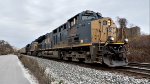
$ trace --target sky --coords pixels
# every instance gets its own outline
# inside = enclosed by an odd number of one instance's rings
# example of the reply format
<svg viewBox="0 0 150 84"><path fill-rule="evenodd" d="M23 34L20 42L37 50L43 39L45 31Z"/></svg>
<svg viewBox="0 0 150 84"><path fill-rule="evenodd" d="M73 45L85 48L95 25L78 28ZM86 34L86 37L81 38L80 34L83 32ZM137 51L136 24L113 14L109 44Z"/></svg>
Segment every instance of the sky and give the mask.
<svg viewBox="0 0 150 84"><path fill-rule="evenodd" d="M24 47L26 44L30 43L34 40L40 36L50 32L54 29L64 23L70 18L79 13L86 10L91 10L96 12L100 12L103 16L104 17L111 17L117 24L117 18L115 17L119 17L126 18L128 21L128 26L133 25L139 26L141 29L142 33L150 34L150 24L149 20L150 16L150 7L149 0L0 0L0 40L4 40L7 41L13 46L20 48Z"/></svg>

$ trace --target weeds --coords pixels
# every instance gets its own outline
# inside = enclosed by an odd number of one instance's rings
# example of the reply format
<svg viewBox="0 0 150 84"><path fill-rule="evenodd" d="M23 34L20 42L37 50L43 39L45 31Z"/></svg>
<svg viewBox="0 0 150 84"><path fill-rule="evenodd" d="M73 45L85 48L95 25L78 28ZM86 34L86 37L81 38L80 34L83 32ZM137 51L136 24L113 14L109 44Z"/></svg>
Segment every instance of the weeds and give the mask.
<svg viewBox="0 0 150 84"><path fill-rule="evenodd" d="M19 56L18 57L22 63L23 63L24 67L28 68L31 72L38 80L39 84L51 84L54 79L52 79L50 74L45 74L45 72L46 68L44 67L40 67L37 61L31 58L21 55Z"/></svg>
<svg viewBox="0 0 150 84"><path fill-rule="evenodd" d="M129 62L150 62L150 35L142 35L141 37L132 39L133 40L130 40L129 45L129 49L130 55L129 53L128 58Z"/></svg>

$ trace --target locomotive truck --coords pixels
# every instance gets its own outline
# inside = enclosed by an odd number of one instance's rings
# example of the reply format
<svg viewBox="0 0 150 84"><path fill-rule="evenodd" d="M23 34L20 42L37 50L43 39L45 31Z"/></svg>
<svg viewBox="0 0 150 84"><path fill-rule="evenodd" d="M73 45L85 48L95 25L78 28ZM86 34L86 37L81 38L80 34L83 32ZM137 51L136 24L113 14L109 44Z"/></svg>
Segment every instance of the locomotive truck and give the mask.
<svg viewBox="0 0 150 84"><path fill-rule="evenodd" d="M120 32L119 30L112 19L108 17L103 17L100 13L88 10L79 13L68 20L57 28L53 30L53 31L41 36L33 41L32 43L27 45L26 47L22 48L24 54L26 54L36 56L42 56L60 59L63 60L81 61L87 63L99 63L104 64L110 67L114 67L123 66L127 65L128 61L126 55L127 57L127 50L126 46L128 42L128 39L122 36L120 36Z"/></svg>

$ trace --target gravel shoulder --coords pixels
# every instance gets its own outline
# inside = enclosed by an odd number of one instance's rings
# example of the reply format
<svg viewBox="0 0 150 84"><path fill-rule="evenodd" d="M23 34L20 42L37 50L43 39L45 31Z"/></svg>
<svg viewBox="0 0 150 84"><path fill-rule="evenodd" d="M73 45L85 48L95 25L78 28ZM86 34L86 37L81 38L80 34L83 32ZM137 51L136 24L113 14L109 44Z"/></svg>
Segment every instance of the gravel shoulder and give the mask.
<svg viewBox="0 0 150 84"><path fill-rule="evenodd" d="M51 60L43 59L35 57L30 57L32 58L38 61L38 62L41 66L46 67L46 73L52 74L51 75L52 77L59 81L62 80L65 82L63 83L70 84L150 84L150 80L146 79L142 78L144 79L138 79L134 77L130 76L127 76L122 74L109 72L110 71L96 70L91 68L85 67L83 67L76 65L60 62L55 61Z"/></svg>

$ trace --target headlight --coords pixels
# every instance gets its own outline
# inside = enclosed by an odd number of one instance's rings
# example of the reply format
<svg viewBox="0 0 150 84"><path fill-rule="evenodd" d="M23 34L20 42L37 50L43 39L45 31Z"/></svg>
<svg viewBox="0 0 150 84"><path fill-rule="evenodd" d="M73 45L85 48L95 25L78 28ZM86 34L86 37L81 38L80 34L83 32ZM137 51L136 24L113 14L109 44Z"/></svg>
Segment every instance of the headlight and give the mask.
<svg viewBox="0 0 150 84"><path fill-rule="evenodd" d="M83 43L83 40L80 40L80 43Z"/></svg>
<svg viewBox="0 0 150 84"><path fill-rule="evenodd" d="M108 20L108 24L110 27L111 23L111 20Z"/></svg>
<svg viewBox="0 0 150 84"><path fill-rule="evenodd" d="M123 42L128 43L128 39L127 38L123 40L125 41Z"/></svg>
<svg viewBox="0 0 150 84"><path fill-rule="evenodd" d="M114 37L111 36L109 39L111 42L114 41Z"/></svg>

